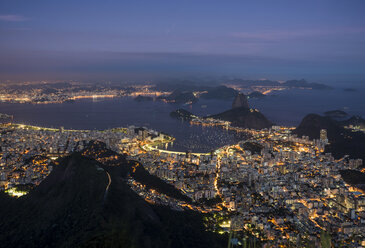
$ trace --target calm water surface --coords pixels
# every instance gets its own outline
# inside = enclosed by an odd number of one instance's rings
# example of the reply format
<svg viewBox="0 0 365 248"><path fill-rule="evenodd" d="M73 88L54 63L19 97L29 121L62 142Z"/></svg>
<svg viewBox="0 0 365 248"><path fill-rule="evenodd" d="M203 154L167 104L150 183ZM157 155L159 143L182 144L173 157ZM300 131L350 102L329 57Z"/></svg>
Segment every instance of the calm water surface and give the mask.
<svg viewBox="0 0 365 248"><path fill-rule="evenodd" d="M339 89L325 90L294 90L277 92L271 95L261 99L253 99L250 104L261 111L268 118L275 123L282 125L297 126L305 115L312 113L322 114L327 111L332 110L342 110L346 112L350 115L359 115L365 117L365 89L359 89L354 92L348 92L338 88Z"/></svg>
<svg viewBox="0 0 365 248"><path fill-rule="evenodd" d="M18 104L0 103L0 112L13 115L15 122L20 123L59 128L60 126L76 129L104 129L131 125L147 127L173 135L176 139L173 146L168 149L177 150L191 150L197 152L207 152L218 147L236 142L244 137L233 132L228 132L219 128L211 128L196 126L192 126L188 123L171 118L168 114L178 108L184 108L198 115L206 115L218 113L227 110L231 107L231 101L211 100L201 100L191 106L184 106L159 102L137 102L130 98L121 99L91 100L81 100L74 103L52 104ZM341 89L323 91L309 90L294 90L278 92L261 99L250 99L251 106L258 109L276 124L293 126L298 125L301 119L308 113L322 113L329 110L340 109L352 114L365 116L365 91L361 90L354 92L346 92Z"/></svg>

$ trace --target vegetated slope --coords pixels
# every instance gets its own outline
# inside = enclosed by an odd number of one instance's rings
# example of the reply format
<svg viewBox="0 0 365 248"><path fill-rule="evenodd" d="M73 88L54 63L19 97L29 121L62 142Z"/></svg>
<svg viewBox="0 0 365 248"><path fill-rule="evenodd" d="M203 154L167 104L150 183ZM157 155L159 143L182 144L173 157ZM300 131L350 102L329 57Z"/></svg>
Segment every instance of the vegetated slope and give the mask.
<svg viewBox="0 0 365 248"><path fill-rule="evenodd" d="M297 128L292 132L301 137L302 135L308 136L312 139L318 139L320 135L320 129L327 129L327 134L330 144L326 148L326 152L330 152L337 158L343 157L345 155L350 155L351 158L362 158L365 162L365 134L361 132L354 132L344 129L341 123L333 120L328 117L324 117L316 114L310 114L305 116Z"/></svg>
<svg viewBox="0 0 365 248"><path fill-rule="evenodd" d="M300 136L304 136L302 135L308 136L312 139L319 139L320 135L320 129L326 129L328 138L330 142L337 140L342 138L347 131L342 127L335 121L328 117L321 116L317 114L307 114L303 119L296 129L292 132Z"/></svg>
<svg viewBox="0 0 365 248"><path fill-rule="evenodd" d="M1 210L0 215L0 242L5 247L161 247L222 247L227 243L225 238L212 233L205 232L200 215L193 212L176 212L164 207L150 205L135 193L124 181L125 165L121 164L108 167L94 160L76 153L59 161L49 176L35 189L26 196L16 199L11 199L0 193ZM110 173L112 180L107 195L106 190L109 181L106 171Z"/></svg>
<svg viewBox="0 0 365 248"><path fill-rule="evenodd" d="M189 121L192 120L194 115L190 112L184 109L177 109L176 111L172 111L170 114L171 117L174 118L181 119L185 121Z"/></svg>
<svg viewBox="0 0 365 248"><path fill-rule="evenodd" d="M176 188L172 185L168 184L158 177L149 173L145 168L136 161L130 160L127 161L124 156L106 148L105 144L101 142L97 142L93 141L88 146L83 152L84 155L90 158L101 161L104 165L108 166L108 171L113 174L115 170L121 178L126 178L128 175L134 179L138 182L144 185L149 189L153 189L160 193L174 198L180 200L191 202L190 198L182 194L181 191ZM112 157L112 160L108 159Z"/></svg>
<svg viewBox="0 0 365 248"><path fill-rule="evenodd" d="M365 191L365 173L355 170L341 170L340 173L342 177L345 181L347 183L364 191Z"/></svg>
<svg viewBox="0 0 365 248"><path fill-rule="evenodd" d="M348 126L352 125L353 126L357 126L363 129L365 129L365 119L364 119L360 116L352 116L352 117L346 120L341 122L342 125L344 126Z"/></svg>

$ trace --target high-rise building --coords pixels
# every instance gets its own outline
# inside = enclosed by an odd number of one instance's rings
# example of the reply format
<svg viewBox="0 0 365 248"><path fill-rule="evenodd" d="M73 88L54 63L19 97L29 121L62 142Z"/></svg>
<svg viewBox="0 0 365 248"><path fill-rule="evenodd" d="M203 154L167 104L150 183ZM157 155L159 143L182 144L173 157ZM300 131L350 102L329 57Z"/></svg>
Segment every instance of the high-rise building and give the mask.
<svg viewBox="0 0 365 248"><path fill-rule="evenodd" d="M327 143L328 141L327 134L327 130L325 129L321 129L320 132L320 141L324 142L322 143Z"/></svg>

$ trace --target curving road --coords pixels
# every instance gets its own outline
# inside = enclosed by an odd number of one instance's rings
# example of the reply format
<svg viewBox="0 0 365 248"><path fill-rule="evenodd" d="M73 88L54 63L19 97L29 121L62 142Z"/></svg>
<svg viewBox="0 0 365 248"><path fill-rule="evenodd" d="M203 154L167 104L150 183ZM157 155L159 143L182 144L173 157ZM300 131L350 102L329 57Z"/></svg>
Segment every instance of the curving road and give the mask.
<svg viewBox="0 0 365 248"><path fill-rule="evenodd" d="M158 151L162 153L175 154L180 155L184 155L187 153L185 152L173 151L167 150L156 148L152 146L147 145L143 145L145 146L142 146L142 149L149 151L151 150ZM202 155L210 155L210 153L191 153L191 155L201 156Z"/></svg>
<svg viewBox="0 0 365 248"><path fill-rule="evenodd" d="M108 177L108 181L109 180L105 190L103 202L104 203L106 199L109 189L110 186L112 181L111 178L110 174L106 171L105 171Z"/></svg>

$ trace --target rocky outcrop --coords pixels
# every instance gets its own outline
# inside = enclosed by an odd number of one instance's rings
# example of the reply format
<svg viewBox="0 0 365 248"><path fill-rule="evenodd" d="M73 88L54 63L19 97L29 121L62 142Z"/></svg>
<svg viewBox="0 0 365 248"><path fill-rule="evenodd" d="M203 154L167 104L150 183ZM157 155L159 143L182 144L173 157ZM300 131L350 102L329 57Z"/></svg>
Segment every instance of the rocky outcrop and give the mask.
<svg viewBox="0 0 365 248"><path fill-rule="evenodd" d="M232 109L239 108L245 108L249 109L249 105L248 103L247 96L241 93L239 93L234 100L232 104Z"/></svg>
<svg viewBox="0 0 365 248"><path fill-rule="evenodd" d="M231 123L234 126L246 128L257 129L271 128L272 124L264 115L256 110L251 110L245 107L237 107L232 109L216 115L208 116L215 119L219 119L231 122Z"/></svg>
<svg viewBox="0 0 365 248"><path fill-rule="evenodd" d="M234 100L232 104L232 109L226 111L215 115L207 116L211 118L219 119L231 122L231 125L239 127L247 128L258 129L270 128L273 124L261 113L257 110L251 109L249 107L247 96L241 93L239 93Z"/></svg>

